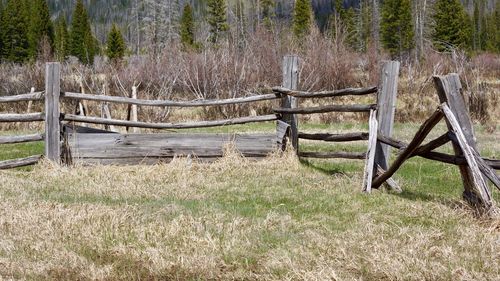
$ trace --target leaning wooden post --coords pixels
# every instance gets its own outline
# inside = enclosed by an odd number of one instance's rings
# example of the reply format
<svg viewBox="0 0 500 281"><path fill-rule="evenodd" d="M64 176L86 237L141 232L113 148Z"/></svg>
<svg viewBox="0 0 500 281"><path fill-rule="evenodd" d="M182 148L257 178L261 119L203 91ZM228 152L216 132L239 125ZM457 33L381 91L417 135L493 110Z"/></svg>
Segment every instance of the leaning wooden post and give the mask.
<svg viewBox="0 0 500 281"><path fill-rule="evenodd" d="M377 100L377 116L379 132L382 135L388 137L392 137L393 128L396 104L399 74L400 62L396 61L385 61L382 66L379 89ZM383 170L387 170L389 165L390 151L390 147L377 140L377 144L375 160L375 167L380 166Z"/></svg>
<svg viewBox="0 0 500 281"><path fill-rule="evenodd" d="M60 89L60 63L46 63L45 92L45 154L46 158L55 163L60 164L61 162L61 149L60 126L60 109L59 105Z"/></svg>
<svg viewBox="0 0 500 281"><path fill-rule="evenodd" d="M299 57L295 55L286 55L283 60L283 87L292 90L296 90L298 83ZM283 114L283 121L290 125L290 136L293 148L298 153L298 119L296 114ZM297 108L297 98L290 96L284 96L282 99L282 108Z"/></svg>
<svg viewBox="0 0 500 281"><path fill-rule="evenodd" d="M472 124L462 93L462 86L458 74L453 73L445 76L433 76L435 86L441 103L446 103L452 113L455 117L467 143L474 151L477 151L477 146ZM477 194L474 182L474 177L473 173L467 164L459 166L460 171L464 186L464 191L463 196L470 204L475 205L481 203L477 201L485 201L481 198L481 194ZM453 145L456 156L463 156L463 152L460 146L455 143ZM453 128L448 120L447 124L450 131L453 131Z"/></svg>

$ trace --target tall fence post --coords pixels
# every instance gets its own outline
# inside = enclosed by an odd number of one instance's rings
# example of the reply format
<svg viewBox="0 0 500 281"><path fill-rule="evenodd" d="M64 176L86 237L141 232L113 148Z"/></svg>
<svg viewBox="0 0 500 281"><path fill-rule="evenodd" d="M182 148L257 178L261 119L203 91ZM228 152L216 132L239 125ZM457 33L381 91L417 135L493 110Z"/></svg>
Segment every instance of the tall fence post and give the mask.
<svg viewBox="0 0 500 281"><path fill-rule="evenodd" d="M293 90L296 90L298 85L299 57L295 55L286 55L283 60L283 87ZM283 114L283 121L290 125L290 134L292 145L294 150L298 152L298 119L296 114ZM289 96L282 97L282 108L297 108L297 98Z"/></svg>
<svg viewBox="0 0 500 281"><path fill-rule="evenodd" d="M59 98L60 96L60 63L46 63L45 92L45 133L46 131L45 140L45 154L48 159L53 162L59 164L61 163L61 159L60 116Z"/></svg>
<svg viewBox="0 0 500 281"><path fill-rule="evenodd" d="M378 113L377 118L379 126L379 134L389 137L392 136L395 112L398 85L400 62L396 61L384 61L381 71L379 90L377 100ZM375 161L375 170L379 165L383 170L387 170L389 165L390 151L390 147L387 145L377 141Z"/></svg>

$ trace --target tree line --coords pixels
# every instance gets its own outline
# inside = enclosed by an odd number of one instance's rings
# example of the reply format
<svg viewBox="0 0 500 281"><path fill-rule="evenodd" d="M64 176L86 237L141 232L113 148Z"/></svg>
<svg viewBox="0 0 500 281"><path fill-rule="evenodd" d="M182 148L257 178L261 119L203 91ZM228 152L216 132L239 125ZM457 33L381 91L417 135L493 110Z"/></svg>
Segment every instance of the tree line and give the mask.
<svg viewBox="0 0 500 281"><path fill-rule="evenodd" d="M104 44L98 41L92 31L92 25L82 0L76 0L70 24L63 15L52 21L47 0L0 0L0 60L19 63L36 60L42 56L53 56L59 60L64 60L70 56L74 56L84 63L92 65L95 55L105 55L114 61L120 60L128 51L140 54L139 42L144 39L139 32L140 28L147 35L149 51L156 53L171 41L180 42L185 50L199 50L229 39L242 43L249 32L259 28L270 31L287 20L291 23L291 31L298 42L310 33L316 22L311 0L296 0L293 6L290 20L279 16L276 12L284 9L278 1L269 0L233 1L229 4L224 0L206 0L206 16L198 18L189 1L181 7L178 0L155 0L135 1L136 5L142 2L141 10L149 12L146 16L139 17L139 6L136 7L137 35L134 51L131 35L128 34L130 49L126 44L121 32L129 29L112 24ZM496 5L492 10L484 0L475 1L472 13L468 13L459 0L413 0L360 0L359 5L347 7L343 0L330 0L335 12L330 17L326 26L322 31L334 38L343 38L346 45L356 51L363 52L371 45L386 51L393 57L404 58L414 54L418 57L423 55L425 45L432 45L434 49L444 52L457 48L473 52L483 51L500 52L500 5ZM247 18L249 9L257 12L256 21L251 24ZM200 38L200 29L207 31L209 36ZM141 24L141 20L148 24Z"/></svg>

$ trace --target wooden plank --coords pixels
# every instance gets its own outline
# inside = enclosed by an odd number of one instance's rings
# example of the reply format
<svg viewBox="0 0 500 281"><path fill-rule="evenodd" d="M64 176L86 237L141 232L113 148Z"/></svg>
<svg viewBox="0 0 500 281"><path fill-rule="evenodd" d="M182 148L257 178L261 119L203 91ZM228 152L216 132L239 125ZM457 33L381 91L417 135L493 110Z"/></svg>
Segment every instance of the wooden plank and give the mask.
<svg viewBox="0 0 500 281"><path fill-rule="evenodd" d="M0 122L29 122L40 121L44 121L45 115L42 113L29 113L25 114L0 114Z"/></svg>
<svg viewBox="0 0 500 281"><path fill-rule="evenodd" d="M359 132L340 134L332 134L324 133L310 134L301 132L300 131L298 136L300 140L301 139L314 140L319 140L329 142L346 142L355 141L368 140L369 138L369 133L363 132Z"/></svg>
<svg viewBox="0 0 500 281"><path fill-rule="evenodd" d="M314 114L318 113L339 112L369 112L373 109L376 109L376 105L374 104L372 105L333 105L313 107L303 108L276 108L272 110L276 113L283 114Z"/></svg>
<svg viewBox="0 0 500 281"><path fill-rule="evenodd" d="M279 99L281 95L275 94L268 94L228 99L212 100L177 101L163 100L145 100L122 97L99 95L94 95L69 92L64 92L61 97L67 99L96 101L143 106L166 107L193 107L216 106L238 104L249 103L261 101Z"/></svg>
<svg viewBox="0 0 500 281"><path fill-rule="evenodd" d="M277 142L279 147L283 152L286 148L287 142L287 140L290 136L290 125L280 120L277 120Z"/></svg>
<svg viewBox="0 0 500 281"><path fill-rule="evenodd" d="M380 90L378 94L377 101L378 115L377 117L379 129L379 133L385 136L391 137L392 136L394 120L396 105L400 63L397 61L385 61L382 66L380 80ZM383 169L387 169L389 165L390 151L390 147L382 142L378 141L376 150L375 163Z"/></svg>
<svg viewBox="0 0 500 281"><path fill-rule="evenodd" d="M284 57L282 70L283 76L283 87L293 90L297 90L298 84L299 60L298 56L292 55L288 55ZM290 125L290 137L292 144L293 148L298 152L298 118L296 114L290 113L284 113L281 120ZM284 108L293 109L297 107L298 102L296 98L291 96L284 96L281 101L281 107Z"/></svg>
<svg viewBox="0 0 500 281"><path fill-rule="evenodd" d="M139 121L138 120L138 109L137 105L133 104L132 106L131 104L130 115L130 121L135 122ZM132 88L132 92L131 97L133 99L137 99L137 86L134 85ZM140 131L140 129L136 127L133 127L132 129L132 133L139 133Z"/></svg>
<svg viewBox="0 0 500 281"><path fill-rule="evenodd" d="M470 145L473 149L477 151L476 141L474 135L472 123L467 110L464 99L461 92L462 91L462 87L459 76L455 73L444 76L433 76L434 84L438 94L441 103L446 103L459 123L468 145ZM459 168L464 186L464 198L468 198L473 195L475 187L474 180L472 172L467 165L460 165ZM456 156L463 156L462 151L459 145L455 144L454 143L453 148ZM451 125L447 122L448 130L453 131ZM474 204L475 198L470 198L470 202Z"/></svg>
<svg viewBox="0 0 500 281"><path fill-rule="evenodd" d="M425 139L434 126L442 119L443 115L442 110L438 109L420 128L413 139L403 151L399 155L394 162L387 171L387 172L375 178L372 183L372 188L377 188L395 173L401 166L414 152Z"/></svg>
<svg viewBox="0 0 500 281"><path fill-rule="evenodd" d="M20 102L23 101L34 101L43 100L44 98L44 92L32 92L34 93L20 94L22 95L4 96L0 96L0 103Z"/></svg>
<svg viewBox="0 0 500 281"><path fill-rule="evenodd" d="M10 160L0 161L0 170L10 169L20 167L28 166L33 165L39 162L42 157L41 155L36 155L38 156L31 156L26 158L22 158Z"/></svg>
<svg viewBox="0 0 500 281"><path fill-rule="evenodd" d="M309 92L293 90L283 87L274 87L272 90L277 93L294 97L299 98L324 98L331 97L350 96L354 96L367 95L372 94L377 92L377 87L363 88L351 88L339 90L329 91Z"/></svg>
<svg viewBox="0 0 500 281"><path fill-rule="evenodd" d="M231 119L211 121L190 122L182 123L159 123L137 122L128 121L95 117L81 116L69 114L64 114L64 120L68 121L89 123L96 124L103 124L120 126L133 127L156 129L177 129L200 128L224 126L239 124L254 123L279 120L277 116L273 114L269 115L250 117L244 117Z"/></svg>
<svg viewBox="0 0 500 281"><path fill-rule="evenodd" d="M459 122L456 118L451 110L446 103L442 103L441 108L445 115L449 125L455 134L457 138L460 147L467 162L469 171L472 178L472 191L476 196L475 198L480 202L470 202L475 204L479 204L483 207L488 210L492 208L493 204L492 200L491 193L482 175L475 157L474 152L473 154L474 149L468 143L467 139L462 130L461 124Z"/></svg>
<svg viewBox="0 0 500 281"><path fill-rule="evenodd" d="M42 141L44 138L43 134L34 134L30 135L10 136L0 136L0 144L7 144L24 143L29 142Z"/></svg>
<svg viewBox="0 0 500 281"><path fill-rule="evenodd" d="M60 63L46 63L46 72L45 83L46 87L45 107L45 156L51 161L58 164L61 162L61 143L60 120L60 109L59 105L60 85Z"/></svg>
<svg viewBox="0 0 500 281"><path fill-rule="evenodd" d="M341 152L306 152L300 151L299 154L300 157L307 158L329 159L338 158L349 159L353 159L364 160L366 157L366 153Z"/></svg>
<svg viewBox="0 0 500 281"><path fill-rule="evenodd" d="M377 110L373 110L370 112L369 125L369 138L364 172L363 185L363 191L367 193L371 193L373 176L375 160L375 152L376 148L378 127L377 114Z"/></svg>

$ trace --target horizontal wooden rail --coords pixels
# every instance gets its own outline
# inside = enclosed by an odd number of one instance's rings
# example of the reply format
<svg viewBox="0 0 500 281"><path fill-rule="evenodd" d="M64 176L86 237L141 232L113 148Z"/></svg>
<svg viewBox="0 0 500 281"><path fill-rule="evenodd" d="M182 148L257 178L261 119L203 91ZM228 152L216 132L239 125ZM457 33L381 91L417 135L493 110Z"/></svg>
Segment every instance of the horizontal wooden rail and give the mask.
<svg viewBox="0 0 500 281"><path fill-rule="evenodd" d="M0 136L0 144L7 144L24 143L28 142L41 141L45 138L43 134L34 134L32 135L10 136Z"/></svg>
<svg viewBox="0 0 500 281"><path fill-rule="evenodd" d="M341 152L299 152L299 157L309 158L328 159L336 158L351 159L355 159L364 160L366 157L366 153Z"/></svg>
<svg viewBox="0 0 500 281"><path fill-rule="evenodd" d="M30 113L26 114L0 114L0 122L27 122L40 121L44 121L45 117L44 113Z"/></svg>
<svg viewBox="0 0 500 281"><path fill-rule="evenodd" d="M369 134L365 132L360 132L341 134L335 134L321 133L311 134L300 132L299 132L298 136L300 139L315 140L319 140L329 142L344 142L364 140L368 140L369 136Z"/></svg>
<svg viewBox="0 0 500 281"><path fill-rule="evenodd" d="M276 113L285 114L313 114L317 113L340 112L368 112L376 107L375 103L371 105L332 105L315 107L301 108L277 108L272 110Z"/></svg>
<svg viewBox="0 0 500 281"><path fill-rule="evenodd" d="M7 96L1 96L0 99L0 103L18 102L25 101L30 101L43 100L44 98L44 92L35 92L33 93L23 94L19 95Z"/></svg>
<svg viewBox="0 0 500 281"><path fill-rule="evenodd" d="M247 103L259 101L279 99L281 95L277 94L270 94L258 95L247 97L234 98L230 99L210 100L181 101L159 100L151 100L135 99L126 97L122 97L99 95L95 95L67 92L62 93L61 98L96 101L135 105L146 106L169 107L193 107L212 106L216 106Z"/></svg>
<svg viewBox="0 0 500 281"><path fill-rule="evenodd" d="M347 96L352 95L356 96L377 93L378 89L377 87L363 88L351 88L339 90L314 92L296 91L281 87L275 87L271 90L278 93L295 97L300 98L321 98L330 97Z"/></svg>
<svg viewBox="0 0 500 281"><path fill-rule="evenodd" d="M7 169L9 169L26 166L33 165L39 162L42 157L42 155L38 155L34 156L31 156L26 158L22 158L10 160L0 161L0 170Z"/></svg>
<svg viewBox="0 0 500 281"><path fill-rule="evenodd" d="M82 116L67 114L64 116L64 120L77 122L97 124L122 126L142 128L159 129L182 129L199 128L223 126L241 124L262 122L279 120L275 114L269 115L250 117L244 117L231 119L211 121L190 122L184 123L157 123L137 122L103 118Z"/></svg>

